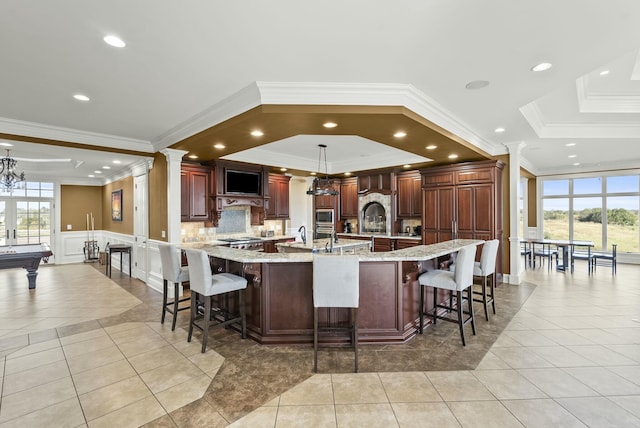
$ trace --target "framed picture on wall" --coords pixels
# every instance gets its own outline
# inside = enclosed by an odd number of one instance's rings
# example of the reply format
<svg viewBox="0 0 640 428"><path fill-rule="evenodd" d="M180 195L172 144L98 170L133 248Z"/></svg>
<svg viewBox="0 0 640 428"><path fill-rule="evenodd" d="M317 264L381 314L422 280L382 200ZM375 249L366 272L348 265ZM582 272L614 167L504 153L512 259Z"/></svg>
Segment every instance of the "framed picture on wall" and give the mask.
<svg viewBox="0 0 640 428"><path fill-rule="evenodd" d="M122 189L111 192L111 209L112 221L122 221Z"/></svg>

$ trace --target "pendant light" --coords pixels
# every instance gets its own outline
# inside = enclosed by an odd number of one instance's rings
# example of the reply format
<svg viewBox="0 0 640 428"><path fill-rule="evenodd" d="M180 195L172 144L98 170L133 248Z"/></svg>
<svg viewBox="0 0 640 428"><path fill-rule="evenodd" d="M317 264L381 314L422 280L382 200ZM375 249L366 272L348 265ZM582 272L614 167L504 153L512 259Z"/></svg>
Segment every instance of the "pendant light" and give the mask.
<svg viewBox="0 0 640 428"><path fill-rule="evenodd" d="M306 193L309 195L318 196L335 196L340 193L335 189L333 180L329 178L328 173L326 154L326 150L327 146L324 144L318 144L319 150L318 172L319 174L323 157L324 159L324 166L325 178L315 177L311 186Z"/></svg>

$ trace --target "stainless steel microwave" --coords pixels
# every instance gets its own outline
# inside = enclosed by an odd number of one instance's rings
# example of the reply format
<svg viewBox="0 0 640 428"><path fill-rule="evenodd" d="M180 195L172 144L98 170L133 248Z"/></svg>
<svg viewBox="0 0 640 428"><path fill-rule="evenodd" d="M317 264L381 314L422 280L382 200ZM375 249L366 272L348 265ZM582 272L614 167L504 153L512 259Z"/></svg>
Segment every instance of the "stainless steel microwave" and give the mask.
<svg viewBox="0 0 640 428"><path fill-rule="evenodd" d="M318 224L318 223L333 224L335 223L335 219L334 217L335 213L335 209L316 209L315 214L315 223Z"/></svg>

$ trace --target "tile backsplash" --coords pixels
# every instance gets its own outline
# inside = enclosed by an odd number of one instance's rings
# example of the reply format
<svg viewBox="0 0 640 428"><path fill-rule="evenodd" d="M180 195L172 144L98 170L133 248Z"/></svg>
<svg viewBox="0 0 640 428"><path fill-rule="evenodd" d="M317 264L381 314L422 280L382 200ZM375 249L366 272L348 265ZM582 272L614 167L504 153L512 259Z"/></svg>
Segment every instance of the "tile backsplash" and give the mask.
<svg viewBox="0 0 640 428"><path fill-rule="evenodd" d="M240 207L231 207L227 208L222 212L218 227L205 227L203 222L185 222L181 223L181 240L183 243L209 241L221 238L252 236L260 236L261 232L265 230L274 230L274 236L282 236L287 229L289 221L281 220L266 220L263 226L252 226L250 208L242 206Z"/></svg>

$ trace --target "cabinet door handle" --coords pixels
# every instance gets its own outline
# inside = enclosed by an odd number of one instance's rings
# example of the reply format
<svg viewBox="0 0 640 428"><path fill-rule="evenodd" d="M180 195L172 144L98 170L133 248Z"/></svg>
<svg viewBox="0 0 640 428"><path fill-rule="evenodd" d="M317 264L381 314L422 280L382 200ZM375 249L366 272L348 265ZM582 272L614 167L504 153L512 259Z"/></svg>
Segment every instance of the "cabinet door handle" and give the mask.
<svg viewBox="0 0 640 428"><path fill-rule="evenodd" d="M14 229L13 232L13 238L15 241L16 237L16 229Z"/></svg>

